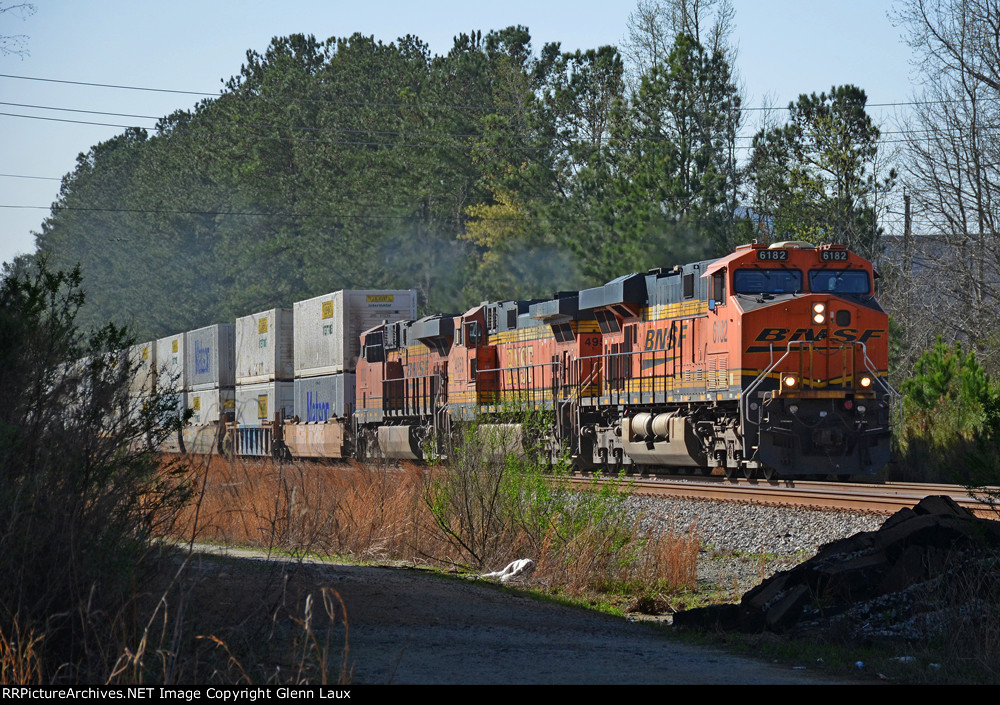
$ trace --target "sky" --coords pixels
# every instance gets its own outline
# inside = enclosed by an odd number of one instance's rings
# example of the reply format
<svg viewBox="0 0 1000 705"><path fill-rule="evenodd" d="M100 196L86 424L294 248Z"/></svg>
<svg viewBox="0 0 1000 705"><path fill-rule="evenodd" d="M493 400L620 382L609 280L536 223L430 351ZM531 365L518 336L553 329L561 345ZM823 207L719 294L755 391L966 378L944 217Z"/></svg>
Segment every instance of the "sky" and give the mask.
<svg viewBox="0 0 1000 705"><path fill-rule="evenodd" d="M567 51L622 44L635 0L506 0L498 4L442 0L407 1L275 0L175 0L157 3L142 0L32 0L37 12L24 19L11 12L0 13L0 35L26 35L27 56L0 56L0 262L35 250L34 237L58 193L61 177L73 169L78 155L123 131L125 124L152 128L156 118L194 106L203 96L172 92L142 91L68 83L102 84L217 94L225 80L238 73L248 50L265 51L272 37L304 32L323 39L360 33L387 43L407 34L417 35L436 55L448 52L457 34L521 24L529 28L535 50L555 40ZM870 105L907 102L916 89L911 80L911 51L887 16L892 0L734 0L736 15L732 40L738 49L737 68L744 85L745 105L752 108L768 104L784 107L801 93L826 92L834 85L853 83L866 91ZM886 131L892 129L892 117L906 107L870 107L869 111ZM743 133L750 137L758 112L750 112ZM66 110L108 112L153 118L106 116ZM0 9L13 4L0 0Z"/></svg>

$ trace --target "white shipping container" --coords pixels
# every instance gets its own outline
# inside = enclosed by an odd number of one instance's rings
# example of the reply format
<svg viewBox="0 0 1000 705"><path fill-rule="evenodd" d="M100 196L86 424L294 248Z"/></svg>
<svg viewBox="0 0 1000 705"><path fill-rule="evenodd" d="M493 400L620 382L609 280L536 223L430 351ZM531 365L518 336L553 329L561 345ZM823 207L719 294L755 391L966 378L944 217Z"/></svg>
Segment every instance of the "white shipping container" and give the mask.
<svg viewBox="0 0 1000 705"><path fill-rule="evenodd" d="M332 418L350 417L353 412L355 401L355 372L296 379L294 383L295 395L294 414L302 423L325 422Z"/></svg>
<svg viewBox="0 0 1000 705"><path fill-rule="evenodd" d="M235 387L220 388L216 387L187 393L187 405L193 413L189 423L193 425L200 425L218 422L226 412L235 412Z"/></svg>
<svg viewBox="0 0 1000 705"><path fill-rule="evenodd" d="M129 383L129 392L131 397L142 397L152 395L156 382L156 340L132 346L129 350L130 369L134 369L134 374Z"/></svg>
<svg viewBox="0 0 1000 705"><path fill-rule="evenodd" d="M217 324L196 330L187 332L185 352L186 379L188 386L192 391L205 390L213 388L235 387L235 324L228 324Z"/></svg>
<svg viewBox="0 0 1000 705"><path fill-rule="evenodd" d="M188 391L184 362L185 356L186 332L158 339L156 343L156 362L158 373L158 385L160 389L166 389L173 382L174 391L181 392Z"/></svg>
<svg viewBox="0 0 1000 705"><path fill-rule="evenodd" d="M416 316L417 295L415 290L344 290L294 303L294 374L296 378L351 372L355 370L360 351L359 337L362 332L384 321L414 320Z"/></svg>
<svg viewBox="0 0 1000 705"><path fill-rule="evenodd" d="M182 418L187 408L187 395L178 389L177 393L170 394L165 396L164 399L174 399L176 403L176 415Z"/></svg>
<svg viewBox="0 0 1000 705"><path fill-rule="evenodd" d="M235 378L237 384L249 384L292 379L294 375L293 353L294 347L293 324L293 309L277 308L237 319L235 328L236 350L236 367Z"/></svg>
<svg viewBox="0 0 1000 705"><path fill-rule="evenodd" d="M277 381L247 385L237 385L236 390L236 422L241 425L250 426L259 426L266 422L273 421L276 413L281 412L285 418L289 418L293 415L294 397L294 386L292 381Z"/></svg>
<svg viewBox="0 0 1000 705"><path fill-rule="evenodd" d="M159 400L161 405L166 405L170 403L176 403L176 410L173 412L164 412L160 419L163 423L174 417L182 417L184 413L187 401L183 393L161 395ZM153 398L148 396L136 397L132 402L130 408L132 421L139 421L146 410L147 406L152 403Z"/></svg>

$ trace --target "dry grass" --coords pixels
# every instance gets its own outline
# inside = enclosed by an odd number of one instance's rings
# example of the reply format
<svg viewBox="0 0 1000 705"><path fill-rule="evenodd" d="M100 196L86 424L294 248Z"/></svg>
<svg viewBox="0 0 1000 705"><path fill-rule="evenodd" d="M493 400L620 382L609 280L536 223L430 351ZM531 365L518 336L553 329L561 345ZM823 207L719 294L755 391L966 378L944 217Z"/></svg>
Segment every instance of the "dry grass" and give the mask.
<svg viewBox="0 0 1000 705"><path fill-rule="evenodd" d="M197 472L200 501L186 510L173 533L174 538L272 549L296 555L348 556L361 561L408 560L436 554L441 546L432 525L428 522L422 500L424 473L420 468L346 462L335 465L307 462L286 463L214 457Z"/></svg>
<svg viewBox="0 0 1000 705"><path fill-rule="evenodd" d="M699 542L695 533L682 536L670 535L645 535L635 530L610 534L606 528L589 527L557 550L543 550L538 560L534 578L555 592L581 596L598 601L607 598L620 605L623 597L626 611L660 612L669 609L668 595L695 588ZM556 547L550 543L545 549Z"/></svg>
<svg viewBox="0 0 1000 705"><path fill-rule="evenodd" d="M197 481L201 495L199 505L190 507L178 523L177 538L274 549L294 555L346 556L358 561L394 561L450 567L465 565L467 560L439 529L426 503L429 469L409 464L343 462L331 465L309 462L285 463L214 458L199 470ZM498 569L513 559L531 557L537 565L531 582L563 594L584 595L619 589L629 593L654 593L694 588L699 540L694 533L683 537L642 534L634 524L609 525L605 517L566 536L555 525L538 537L518 526L510 526L494 542L503 547L492 556L490 569Z"/></svg>
<svg viewBox="0 0 1000 705"><path fill-rule="evenodd" d="M26 631L20 628L15 617L12 633L7 634L0 630L0 681L3 685L14 684L39 683L42 679L42 666L40 656L36 648L43 638L33 631Z"/></svg>

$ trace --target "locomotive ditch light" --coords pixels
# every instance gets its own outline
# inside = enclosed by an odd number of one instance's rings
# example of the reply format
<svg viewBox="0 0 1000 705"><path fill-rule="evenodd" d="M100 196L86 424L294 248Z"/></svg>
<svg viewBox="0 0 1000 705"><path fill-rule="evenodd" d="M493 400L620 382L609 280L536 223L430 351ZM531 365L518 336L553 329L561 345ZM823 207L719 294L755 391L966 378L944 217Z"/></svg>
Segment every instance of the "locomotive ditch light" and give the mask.
<svg viewBox="0 0 1000 705"><path fill-rule="evenodd" d="M859 386L867 390L871 385L873 381L871 377L867 375L863 375L859 380Z"/></svg>
<svg viewBox="0 0 1000 705"><path fill-rule="evenodd" d="M798 382L798 378L794 375L788 374L790 375L785 375L782 379L782 384L785 388L789 389L793 389L797 386Z"/></svg>

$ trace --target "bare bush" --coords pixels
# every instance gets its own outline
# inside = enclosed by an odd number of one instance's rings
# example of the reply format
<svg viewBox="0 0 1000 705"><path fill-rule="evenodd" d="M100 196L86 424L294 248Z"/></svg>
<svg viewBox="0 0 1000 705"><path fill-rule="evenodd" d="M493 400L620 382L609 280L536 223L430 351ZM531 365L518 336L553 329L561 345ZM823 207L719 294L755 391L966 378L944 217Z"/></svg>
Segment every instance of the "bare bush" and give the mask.
<svg viewBox="0 0 1000 705"><path fill-rule="evenodd" d="M155 394L141 402L129 396L129 383L136 369L126 352L132 341L124 330L110 325L87 336L74 323L82 302L79 272L50 272L42 261L33 267L5 271L0 287L0 449L0 569L5 578L0 585L0 632L8 644L2 659L5 678L43 682L94 682L106 673L117 657L117 640L128 619L129 601L151 556L153 529L168 526L178 506L188 497L183 466L160 466L152 450L180 423L169 399Z"/></svg>

